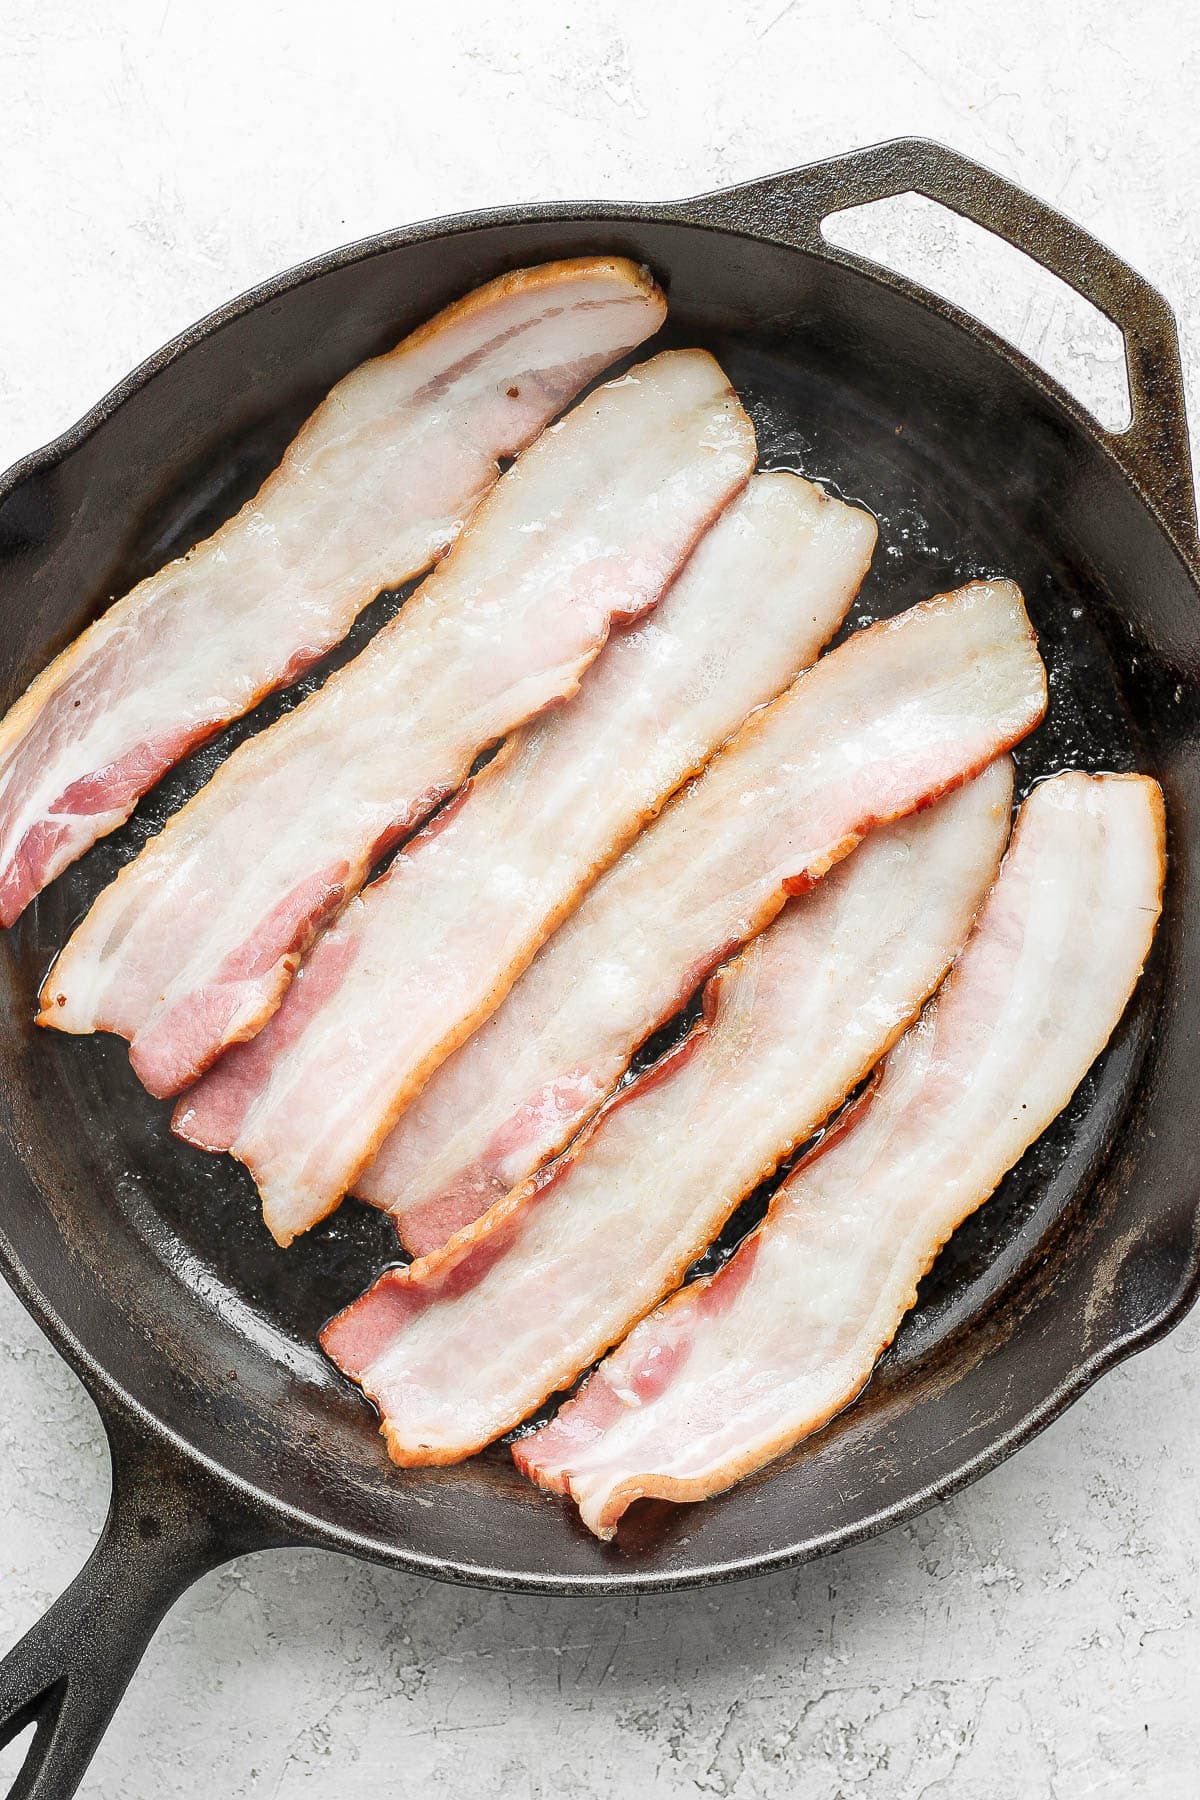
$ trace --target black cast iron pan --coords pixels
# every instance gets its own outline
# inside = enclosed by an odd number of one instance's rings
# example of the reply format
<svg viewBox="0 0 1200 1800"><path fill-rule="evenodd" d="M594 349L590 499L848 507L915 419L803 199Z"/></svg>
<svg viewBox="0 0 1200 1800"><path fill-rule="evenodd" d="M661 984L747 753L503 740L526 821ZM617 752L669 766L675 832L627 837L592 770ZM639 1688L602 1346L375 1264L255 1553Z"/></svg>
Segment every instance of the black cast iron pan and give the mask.
<svg viewBox="0 0 1200 1800"><path fill-rule="evenodd" d="M1136 274L1078 228L985 170L936 145L904 140L678 205L538 207L482 213L403 229L305 265L224 308L150 360L74 429L0 482L0 704L6 705L102 604L210 530L251 492L332 381L453 297L503 269L580 251L621 251L648 262L669 289L673 337L713 347L751 408L766 461L794 465L868 501L882 517L881 547L855 616L888 613L974 573L1007 572L1022 582L1052 671L1051 717L1019 758L1023 783L1062 765L1152 770L1165 784L1171 833L1168 908L1152 966L1112 1046L1067 1113L939 1261L893 1350L860 1402L789 1458L703 1507L634 1511L611 1548L593 1542L560 1505L526 1486L501 1448L458 1468L401 1473L390 1467L362 1400L323 1362L313 1342L320 1323L395 1252L387 1222L352 1204L286 1254L270 1243L241 1170L176 1146L114 1039L78 1040L33 1029L34 991L51 956L94 893L238 737L289 702L275 701L167 780L127 826L56 883L0 943L0 1260L14 1288L91 1391L113 1447L113 1506L96 1552L76 1582L0 1666L0 1743L33 1719L39 1728L14 1794L58 1800L70 1794L166 1606L202 1571L258 1546L309 1543L464 1582L562 1593L679 1587L760 1572L846 1545L929 1506L1020 1446L1115 1362L1179 1320L1200 1284L1200 1160L1191 1106L1200 1051L1200 909L1190 897L1200 855L1200 560L1176 335L1168 307ZM833 210L914 189L1007 237L1093 301L1123 330L1134 414L1128 433L1110 434L1020 355L951 307L822 240L819 222ZM351 648L398 602L391 596L359 624Z"/></svg>

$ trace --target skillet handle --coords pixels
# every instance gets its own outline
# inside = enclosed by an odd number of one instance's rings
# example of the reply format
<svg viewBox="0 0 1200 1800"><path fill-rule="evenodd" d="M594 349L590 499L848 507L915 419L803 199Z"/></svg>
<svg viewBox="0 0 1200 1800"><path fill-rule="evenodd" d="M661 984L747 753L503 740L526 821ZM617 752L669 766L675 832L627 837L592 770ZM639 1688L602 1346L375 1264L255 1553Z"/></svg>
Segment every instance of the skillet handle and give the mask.
<svg viewBox="0 0 1200 1800"><path fill-rule="evenodd" d="M1158 292L1116 254L1068 218L999 175L955 151L928 140L905 137L685 202L681 211L701 222L770 237L880 275L879 266L829 243L821 234L821 220L834 212L910 192L920 193L997 235L1064 281L1114 323L1123 335L1133 420L1125 432L1096 429L1193 568L1200 569L1200 546L1178 335L1172 310ZM888 283L928 301L924 291L902 276L883 270ZM959 317L958 310L939 300L939 308Z"/></svg>
<svg viewBox="0 0 1200 1800"><path fill-rule="evenodd" d="M75 1580L0 1663L0 1749L33 1722L35 1734L7 1800L67 1800L74 1794L151 1637L173 1601L201 1575L245 1551L289 1541L257 1516L232 1512L228 1492L220 1492L202 1467L168 1447L152 1446L126 1426L109 1420L107 1424L113 1473L111 1506L95 1550Z"/></svg>

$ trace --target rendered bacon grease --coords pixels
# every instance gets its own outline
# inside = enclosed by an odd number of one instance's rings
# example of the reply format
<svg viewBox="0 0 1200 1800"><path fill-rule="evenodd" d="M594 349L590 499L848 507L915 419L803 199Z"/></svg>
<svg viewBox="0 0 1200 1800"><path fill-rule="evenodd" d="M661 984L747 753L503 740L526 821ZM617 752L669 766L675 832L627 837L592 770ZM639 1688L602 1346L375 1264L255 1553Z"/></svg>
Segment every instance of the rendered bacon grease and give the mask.
<svg viewBox="0 0 1200 1800"><path fill-rule="evenodd" d="M709 523L748 479L756 456L753 430L718 364L703 351L664 353L597 391L538 439L496 484L447 558L391 623L304 704L240 748L99 898L46 979L39 1022L73 1032L107 1029L130 1038L132 1065L152 1093L171 1094L199 1075L224 1046L252 1037L276 1008L311 937L360 887L374 861L460 783L479 749L574 690L616 621L635 618L654 605Z"/></svg>
<svg viewBox="0 0 1200 1800"><path fill-rule="evenodd" d="M840 623L868 567L876 535L875 520L789 473L757 475L702 541L668 596L638 627L611 640L575 701L515 737L463 795L399 856L386 876L365 890L318 943L273 1019L253 1042L230 1051L178 1105L175 1131L211 1150L254 1143L257 1118L274 1110L319 1123L324 1155L376 1140L424 1077L494 1009L542 941L651 814L745 719L809 663ZM307 1185L283 1205L268 1191L267 1224L282 1242L314 1221ZM324 998L316 1008L307 999L312 984Z"/></svg>
<svg viewBox="0 0 1200 1800"><path fill-rule="evenodd" d="M971 784L915 818L883 830L709 983L705 1022L677 1050L618 1097L556 1169L525 1185L432 1256L382 1279L324 1331L322 1344L380 1407L389 1452L402 1465L461 1459L519 1421L551 1392L566 1385L680 1279L741 1199L825 1118L911 1019L959 949L995 872L1008 834L1012 768L1004 758Z"/></svg>
<svg viewBox="0 0 1200 1800"><path fill-rule="evenodd" d="M435 1247L560 1150L614 1089L638 1044L675 1011L719 960L769 922L786 897L817 879L877 823L902 815L966 778L1031 730L1045 710L1045 676L1018 590L1009 582L975 583L854 635L747 726L597 884L530 966L489 1021L434 1074L354 1191L394 1212L405 1245L421 1254Z"/></svg>
<svg viewBox="0 0 1200 1800"><path fill-rule="evenodd" d="M213 536L133 589L50 665L0 724L0 924L10 925L46 883L129 815L140 796L189 750L311 664L343 637L359 611L383 589L412 577L443 553L497 475L497 457L514 455L603 368L657 330L665 315L664 297L646 273L623 259L589 258L548 264L504 276L449 307L391 351L353 370L313 414L258 494Z"/></svg>
<svg viewBox="0 0 1200 1800"><path fill-rule="evenodd" d="M590 1530L608 1539L628 1505L643 1495L690 1502L718 1492L802 1440L853 1399L916 1297L917 1284L945 1242L1061 1111L1116 1027L1148 954L1159 913L1164 869L1162 801L1156 783L1141 777L1089 777L1075 772L1048 780L1026 800L1000 878L956 967L920 1020L889 1055L877 1087L827 1143L799 1165L774 1197L765 1221L716 1276L688 1287L643 1321L552 1422L514 1447L518 1465L545 1488L572 1496Z"/></svg>

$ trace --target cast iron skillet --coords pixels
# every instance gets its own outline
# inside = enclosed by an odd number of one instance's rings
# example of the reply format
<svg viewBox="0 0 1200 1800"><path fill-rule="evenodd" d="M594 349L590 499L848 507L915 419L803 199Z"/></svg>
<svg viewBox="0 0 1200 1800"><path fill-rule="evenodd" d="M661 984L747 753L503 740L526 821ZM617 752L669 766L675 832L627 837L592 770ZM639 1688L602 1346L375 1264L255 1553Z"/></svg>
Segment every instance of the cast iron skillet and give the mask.
<svg viewBox="0 0 1200 1800"><path fill-rule="evenodd" d="M1153 770L1165 784L1171 830L1170 893L1153 965L1107 1055L1057 1127L943 1255L886 1362L859 1403L791 1457L703 1507L635 1509L613 1547L595 1543L560 1505L527 1487L501 1449L458 1468L401 1474L390 1467L361 1399L322 1360L312 1341L319 1323L395 1251L385 1222L352 1204L286 1254L269 1242L240 1170L175 1146L115 1039L75 1040L31 1027L38 978L88 899L248 726L235 728L165 783L129 825L59 881L0 943L3 1145L0 1149L0 1259L14 1288L88 1387L106 1422L112 1450L114 1499L97 1551L73 1585L0 1666L0 1743L33 1719L39 1727L13 1793L47 1800L71 1794L162 1612L198 1574L245 1550L311 1543L462 1582L564 1593L681 1587L747 1575L814 1557L911 1516L998 1462L1043 1427L1105 1370L1179 1320L1200 1286L1194 1074L1200 1055L1200 907L1192 905L1200 773L1200 560L1176 335L1168 307L1138 276L1077 227L983 169L936 145L903 140L679 205L540 207L481 213L404 229L319 259L228 305L151 360L54 445L24 461L0 485L0 704L8 702L105 601L209 531L254 489L311 406L343 372L470 287L503 269L580 251L621 251L646 261L669 287L673 337L713 347L749 404L767 462L795 465L871 502L882 518L881 547L856 617L892 611L975 572L1010 572L1024 586L1052 673L1051 718L1019 760L1023 784L1062 764ZM1010 239L1096 303L1124 332L1134 415L1130 431L1112 435L1015 351L947 304L823 241L819 221L834 210L914 189Z"/></svg>

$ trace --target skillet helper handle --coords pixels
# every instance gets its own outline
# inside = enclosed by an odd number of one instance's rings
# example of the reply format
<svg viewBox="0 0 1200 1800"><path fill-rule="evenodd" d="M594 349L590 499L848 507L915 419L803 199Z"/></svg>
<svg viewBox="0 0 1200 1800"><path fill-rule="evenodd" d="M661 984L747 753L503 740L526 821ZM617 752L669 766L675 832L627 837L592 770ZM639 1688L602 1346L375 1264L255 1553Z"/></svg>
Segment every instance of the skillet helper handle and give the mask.
<svg viewBox="0 0 1200 1800"><path fill-rule="evenodd" d="M286 1541L253 1515L231 1515L228 1495L220 1496L203 1469L169 1447L151 1445L110 1420L108 1428L114 1479L109 1513L94 1552L75 1580L0 1663L0 1749L33 1722L35 1735L6 1800L67 1800L74 1794L151 1637L173 1601L201 1575L242 1552Z"/></svg>
<svg viewBox="0 0 1200 1800"><path fill-rule="evenodd" d="M1098 431L1193 568L1200 571L1200 545L1178 334L1172 310L1158 292L1115 253L1062 214L994 172L951 149L928 140L905 137L690 201L683 209L700 222L767 235L861 269L879 270L864 258L834 246L821 236L821 221L835 212L914 191L987 229L1060 278L1107 317L1123 334L1132 417L1127 431ZM907 292L922 293L917 285L888 271L887 279Z"/></svg>

